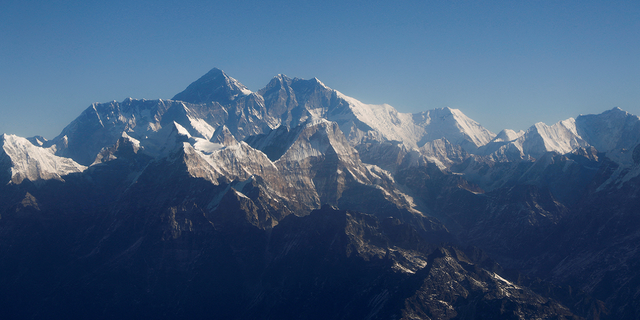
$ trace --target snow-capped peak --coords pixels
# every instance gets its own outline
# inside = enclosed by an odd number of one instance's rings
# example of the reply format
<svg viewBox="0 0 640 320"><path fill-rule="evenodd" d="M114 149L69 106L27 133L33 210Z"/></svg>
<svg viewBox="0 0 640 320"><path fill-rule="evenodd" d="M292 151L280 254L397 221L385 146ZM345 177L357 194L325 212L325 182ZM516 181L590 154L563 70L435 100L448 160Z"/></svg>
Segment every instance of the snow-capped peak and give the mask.
<svg viewBox="0 0 640 320"><path fill-rule="evenodd" d="M11 165L10 169L11 175L10 182L20 184L23 180L27 179L31 181L55 179L64 181L63 177L71 173L81 172L88 168L77 163L71 159L55 156L52 149L48 149L33 145L31 142L24 138L13 135L2 134L2 149L0 153L0 158L7 156Z"/></svg>
<svg viewBox="0 0 640 320"><path fill-rule="evenodd" d="M210 140L210 142L220 144L226 146L237 144L238 142L229 130L224 124L216 129L213 135Z"/></svg>
<svg viewBox="0 0 640 320"><path fill-rule="evenodd" d="M600 152L606 152L608 157L620 163L632 163L630 150L633 150L640 142L640 117L628 113L617 107L596 115L581 115L575 121L576 129L580 136Z"/></svg>
<svg viewBox="0 0 640 320"><path fill-rule="evenodd" d="M388 104L376 105L366 104L337 92L338 97L347 102L352 113L358 121L366 125L372 132L355 135L349 127L349 123L344 124L348 115L344 113L328 118L340 123L343 131L349 137L366 137L372 134L377 135L389 141L400 141L410 148L417 148L428 142L444 138L453 143L459 144L470 153L488 142L496 135L463 114L460 110L448 108L437 109L415 114L401 113Z"/></svg>
<svg viewBox="0 0 640 320"><path fill-rule="evenodd" d="M312 80L316 82L321 86L327 89L329 89L329 87L327 86L321 81L317 78L314 77Z"/></svg>
<svg viewBox="0 0 640 320"><path fill-rule="evenodd" d="M551 126L549 126L541 122L537 123L529 129L528 134L537 134L542 141L545 151L554 151L563 154L568 153L579 147L584 147L588 145L577 133L574 117L561 121ZM532 156L537 157L541 155L539 153ZM536 148L543 146L536 146ZM531 154L533 152L526 152Z"/></svg>
<svg viewBox="0 0 640 320"><path fill-rule="evenodd" d="M565 154L571 152L577 148L589 146L588 144L578 133L576 127L575 119L569 117L569 119L558 122L551 126L547 125L543 122L539 122L530 127L526 132L517 132L507 129L503 130L491 143L481 150L481 154L490 155L492 158L502 160L513 160L528 157L538 158L549 152L556 152L561 154Z"/></svg>
<svg viewBox="0 0 640 320"><path fill-rule="evenodd" d="M525 132L521 130L517 132L511 129L502 129L504 130L500 131L492 141L493 142L507 142L515 140L522 136Z"/></svg>
<svg viewBox="0 0 640 320"><path fill-rule="evenodd" d="M235 79L227 75L221 69L214 68L191 84L183 91L175 95L172 99L192 103L205 103L213 101L226 105L237 99L252 93L248 88Z"/></svg>

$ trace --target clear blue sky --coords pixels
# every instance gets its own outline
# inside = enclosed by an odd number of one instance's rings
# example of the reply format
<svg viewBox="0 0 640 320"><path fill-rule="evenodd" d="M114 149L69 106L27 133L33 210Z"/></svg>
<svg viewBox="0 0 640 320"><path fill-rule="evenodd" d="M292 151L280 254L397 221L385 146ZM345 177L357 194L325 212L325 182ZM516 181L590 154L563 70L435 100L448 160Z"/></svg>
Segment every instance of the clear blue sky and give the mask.
<svg viewBox="0 0 640 320"><path fill-rule="evenodd" d="M170 98L213 67L221 68L254 91L264 87L273 76L280 73L299 78L317 77L329 86L366 103L388 103L402 112L415 112L448 106L459 109L495 133L504 128L525 129L539 120L548 124L581 114L599 113L617 106L636 115L640 115L640 1L234 1L51 1L7 0L0 10L0 131L25 136L41 135L51 139L93 102L121 101L128 97L149 99Z"/></svg>

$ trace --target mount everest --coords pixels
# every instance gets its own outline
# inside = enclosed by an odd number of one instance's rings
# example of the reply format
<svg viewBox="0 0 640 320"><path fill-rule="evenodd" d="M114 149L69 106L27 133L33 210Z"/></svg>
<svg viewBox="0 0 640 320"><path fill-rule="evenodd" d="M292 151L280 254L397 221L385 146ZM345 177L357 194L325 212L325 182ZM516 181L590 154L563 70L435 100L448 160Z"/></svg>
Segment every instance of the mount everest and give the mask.
<svg viewBox="0 0 640 320"><path fill-rule="evenodd" d="M326 86L318 79L306 80L279 75L255 93L220 70L215 68L169 100L127 100L93 104L51 140L3 135L0 159L2 190L0 201L0 232L4 293L19 292L5 303L14 315L34 317L50 312L65 313L75 300L92 306L78 315L111 317L155 311L157 317L188 316L216 312L235 318L303 317L475 319L483 317L625 319L640 311L640 300L628 292L640 292L635 272L640 264L635 226L640 226L636 211L640 165L640 118L615 107L598 115L583 115L550 125L538 122L525 131L504 130L495 135L457 109L441 108L414 114L400 113L389 105L367 105ZM203 305L195 297L204 292L220 301ZM82 294L86 289L106 293L102 299L92 300ZM20 280L19 274L40 278L43 272L55 275L38 281ZM36 307L27 311L19 308L35 301ZM327 302L337 307L331 311L320 307ZM346 293L329 298L342 287Z"/></svg>
<svg viewBox="0 0 640 320"><path fill-rule="evenodd" d="M216 130L224 125L238 142L250 137L267 134L281 127L289 130L323 119L337 124L349 147L354 148L368 158L380 157L372 150L395 144L401 154L415 153L418 157L437 164L441 169L448 169L450 165L470 156L487 158L496 161L511 161L523 159L537 159L547 152L566 154L580 148L594 147L619 163L628 165L632 163L630 151L638 144L638 117L615 108L599 115L588 115L561 121L551 126L538 122L524 133L506 129L497 135L487 130L457 109L444 108L413 114L402 114L389 105L368 105L329 88L317 79L305 80L278 75L263 89L255 94L219 69L213 69L171 100L136 100L129 98L122 102L97 103L88 108L53 140L31 138L36 148L49 149L48 154L66 158L58 160L63 168L65 161L74 160L78 168L91 165L100 151L110 147L124 135L140 144L144 153L155 157L162 156L168 136L174 125L176 134L187 136L192 146L205 144L212 139ZM6 147L4 151L10 158L20 156ZM8 140L6 135L2 140L14 146L17 137ZM17 174L25 169L15 168ZM379 165L375 160L369 164ZM21 148L32 148L26 144Z"/></svg>

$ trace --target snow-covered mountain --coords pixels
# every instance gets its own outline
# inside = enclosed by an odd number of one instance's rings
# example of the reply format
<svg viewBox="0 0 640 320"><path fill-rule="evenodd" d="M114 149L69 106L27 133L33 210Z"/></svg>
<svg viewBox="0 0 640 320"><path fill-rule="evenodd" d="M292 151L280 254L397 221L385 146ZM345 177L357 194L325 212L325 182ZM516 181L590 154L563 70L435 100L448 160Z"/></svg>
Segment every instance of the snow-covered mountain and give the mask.
<svg viewBox="0 0 640 320"><path fill-rule="evenodd" d="M138 142L142 153L155 157L161 154L168 134L176 124L187 131L190 139L202 145L202 140L211 140L217 128L223 126L239 141L260 134L267 134L277 128L295 128L320 119L331 121L337 124L351 146L363 152L375 149L362 147L363 144L400 143L404 152L416 152L443 168L460 159L448 159L452 152L438 146L444 142L463 149L454 153L474 152L479 147L489 142L494 135L456 109L438 109L417 114L402 114L389 105L368 105L329 88L317 79L305 80L278 75L264 88L255 93L248 91L245 86L218 69L213 69L173 98L184 100L137 100L129 98L121 102L96 103L88 108L53 140L44 142L43 146L52 148L57 156L69 158L85 166L92 165L102 150L110 148L124 135ZM378 157L375 153L364 157L370 159Z"/></svg>
<svg viewBox="0 0 640 320"><path fill-rule="evenodd" d="M279 119L279 125L294 127L310 118L323 118L338 123L340 128L353 146L368 142L398 141L410 148L418 148L428 142L443 138L449 139L452 143L461 144L466 149L472 151L489 142L495 135L481 126L458 110L447 108L434 110L416 114L401 113L391 106L365 104L328 87L318 80L291 79L283 75L278 75L266 87L258 92L263 96L269 114Z"/></svg>
<svg viewBox="0 0 640 320"><path fill-rule="evenodd" d="M71 159L54 155L55 147L45 148L33 145L31 142L24 138L13 135L3 134L0 143L2 147L0 150L0 165L5 173L1 176L4 181L0 182L4 184L9 183L19 184L26 179L33 181L54 179L64 181L63 177L70 174L84 171L86 167L77 163ZM7 179L4 174L9 174Z"/></svg>
<svg viewBox="0 0 640 320"><path fill-rule="evenodd" d="M522 159L527 157L538 158L548 152L556 152L562 154L569 153L578 148L588 146L588 143L578 135L574 118L571 118L549 126L541 122L535 124L525 132L516 133L512 131L503 130L500 134L483 148L480 153L486 155L496 160L505 160L510 161L520 158Z"/></svg>
<svg viewBox="0 0 640 320"><path fill-rule="evenodd" d="M640 141L640 117L630 114L617 107L597 115L581 115L575 119L577 134L600 152L606 152L608 157L617 162L628 165L633 163L633 151Z"/></svg>
<svg viewBox="0 0 640 320"><path fill-rule="evenodd" d="M632 150L637 144L640 119L619 109L614 109L599 115L582 116L561 121L551 126L539 122L523 133L505 129L497 136L456 109L442 108L414 114L402 113L390 106L365 104L328 87L318 79L305 80L277 74L262 90L252 92L239 82L218 69L213 69L170 100L137 100L129 98L121 102L94 103L50 142L33 138L35 145L22 148L25 157L42 158L42 149L48 157L46 169L19 169L22 164L8 165L16 172L14 181L60 178L71 168L81 172L85 167L115 159L119 144L134 145L136 153L158 160L180 154L187 160L187 169L193 177L204 178L217 185L219 179L243 181L258 175L271 185L271 196L294 201L292 195L296 187L305 190L305 200L296 204L297 208L317 209L323 204L337 205L346 182L383 190L383 197L401 209L421 211L411 191L394 182L393 176L403 168L433 164L441 170L452 170L467 175L471 181L493 188L512 178L506 176L498 179L477 175L486 162L535 161L549 152L567 154L592 147L607 154L617 163L633 165ZM338 163L329 174L333 182L320 181L317 177L319 168L313 161L326 161L331 158ZM325 184L337 189L332 196L326 196ZM459 166L472 157L479 165ZM635 173L621 172L622 176Z"/></svg>
<svg viewBox="0 0 640 320"><path fill-rule="evenodd" d="M633 165L632 151L638 143L640 119L617 108L598 115L590 115L567 119L550 126L538 122L526 131L516 132L506 129L496 135L463 114L460 110L448 108L436 109L414 114L402 113L390 106L365 104L328 87L318 79L305 80L277 74L262 90L252 92L239 82L218 69L213 69L170 100L137 100L129 98L121 102L94 103L51 141L33 138L33 148L23 148L23 153L34 152L33 158L42 158L40 150L47 150L49 167L66 169L45 169L42 174L18 175L31 179L61 178L50 172L65 173L68 168L83 168L112 159L118 143L128 143L135 146L137 152L153 159L160 159L181 152L189 156L193 164L188 167L193 176L205 178L214 183L219 179L245 180L252 176L288 176L292 179L317 174L307 170L290 174L292 162L301 163L310 159L335 154L338 161L347 161L346 168L336 168L336 181L354 180L375 187L376 176L388 177L382 187L396 205L417 211L410 192L401 192L402 186L394 183L392 177L399 168L420 166L430 163L445 171L457 164L455 171L475 177L477 170L468 165L459 170L459 166L472 156L478 163L493 162L535 161L549 152L568 154L590 147L607 154L610 159L626 166ZM308 177L296 182L312 193L318 192L314 181ZM310 209L321 206L320 194L307 199L304 205ZM17 172L37 172L32 169L18 169L18 163L13 170ZM279 197L285 197L283 186L278 186ZM324 128L313 134L307 132L312 128ZM494 178L490 185L497 185Z"/></svg>
<svg viewBox="0 0 640 320"><path fill-rule="evenodd" d="M551 126L541 123L536 123L526 131L517 133L512 130L504 130L488 143L479 149L477 153L498 161L513 161L517 159L539 158L548 152L554 152L560 154L567 154L582 148L594 147L598 152L606 153L609 158L628 167L633 163L631 150L640 143L640 117L629 114L619 108L615 108L596 115L581 115L575 119L571 118L559 122Z"/></svg>
<svg viewBox="0 0 640 320"><path fill-rule="evenodd" d="M496 319L508 313L516 318L598 318L609 307L615 317L640 311L624 294L637 289L634 272L640 270L636 229L640 171L640 118L616 108L597 115L583 115L550 125L538 122L525 131L504 130L495 135L457 109L443 108L412 114L399 112L388 104L366 104L334 90L315 78L307 80L278 75L255 93L221 70L213 69L169 100L128 100L92 104L52 140L2 135L0 154L0 276L3 293L15 291L19 284L41 295L42 306L60 304L53 292L71 285L67 280L120 293L114 283L133 292L131 297L112 296L94 308L122 307L146 294L156 300L141 303L161 307L160 317L187 306L210 306L193 299L202 292L213 293L221 303L210 310L226 310L229 318L247 318L265 312L275 318L292 317L283 306L290 303L324 310L328 304L340 305L344 313L327 313L327 318L348 318L453 317L473 314ZM15 276L15 265L28 265L23 274L39 271L28 262L37 243L45 243L55 277L36 285ZM313 294L342 287L350 295L318 299ZM181 297L164 291L166 282L186 284ZM131 268L138 272L123 285L114 277ZM591 278L572 271L584 261ZM527 275L558 283L552 285L527 279ZM494 260L516 271L508 276ZM79 302L84 295L66 292ZM362 315L356 306L373 310ZM602 257L605 265L589 256ZM621 285L612 289L606 281Z"/></svg>
<svg viewBox="0 0 640 320"><path fill-rule="evenodd" d="M228 76L220 69L214 68L197 80L191 84L183 91L175 95L172 100L182 101L197 104L210 102L214 101L226 105L237 99L251 94L250 90L235 79Z"/></svg>

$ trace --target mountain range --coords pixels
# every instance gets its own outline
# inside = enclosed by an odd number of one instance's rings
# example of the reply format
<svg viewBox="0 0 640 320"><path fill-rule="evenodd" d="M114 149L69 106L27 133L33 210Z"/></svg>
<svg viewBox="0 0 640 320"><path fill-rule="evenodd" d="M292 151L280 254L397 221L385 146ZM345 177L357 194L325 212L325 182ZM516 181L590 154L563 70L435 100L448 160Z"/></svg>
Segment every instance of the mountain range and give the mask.
<svg viewBox="0 0 640 320"><path fill-rule="evenodd" d="M640 118L616 107L597 115L582 115L550 125L538 122L525 131L504 130L495 135L457 109L445 108L411 114L399 112L391 106L365 104L330 88L317 79L306 80L279 75L255 93L219 69L213 69L169 100L128 100L92 104L51 141L39 136L26 138L5 134L0 141L0 290L5 298L0 304L3 313L15 318L38 318L54 316L104 318L175 317L343 319L635 319L640 312L640 200Z"/></svg>

